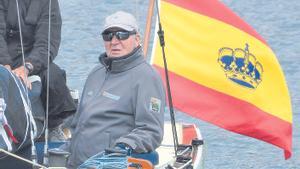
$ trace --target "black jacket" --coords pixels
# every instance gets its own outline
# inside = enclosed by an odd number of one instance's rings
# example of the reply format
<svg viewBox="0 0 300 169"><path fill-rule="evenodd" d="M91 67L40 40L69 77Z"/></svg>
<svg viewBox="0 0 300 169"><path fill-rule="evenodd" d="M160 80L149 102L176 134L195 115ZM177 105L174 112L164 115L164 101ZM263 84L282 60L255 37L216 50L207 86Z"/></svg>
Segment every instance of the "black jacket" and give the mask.
<svg viewBox="0 0 300 169"><path fill-rule="evenodd" d="M47 69L48 43L49 4L49 0L18 0L19 6L21 27L22 31L23 43L25 57L25 61L33 64L34 68L33 74L38 74L42 71ZM18 20L17 9L15 0L0 0L0 64L7 65L11 65L14 69L23 63L22 56ZM58 52L61 38L61 18L58 0L52 0L51 11L51 27L50 58L52 63Z"/></svg>

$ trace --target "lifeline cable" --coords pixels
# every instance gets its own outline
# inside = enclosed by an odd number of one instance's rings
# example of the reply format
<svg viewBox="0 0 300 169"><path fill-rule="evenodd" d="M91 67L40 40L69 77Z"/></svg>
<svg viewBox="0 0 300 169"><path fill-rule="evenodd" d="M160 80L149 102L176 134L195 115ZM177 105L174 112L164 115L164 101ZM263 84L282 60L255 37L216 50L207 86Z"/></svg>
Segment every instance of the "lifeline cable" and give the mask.
<svg viewBox="0 0 300 169"><path fill-rule="evenodd" d="M19 32L21 47L22 58L23 62L23 66L24 70L22 71L26 72L25 63L24 49L23 45L22 28L20 18L20 12L18 0L16 0L17 14L18 22ZM33 120L34 122L34 119L33 118L29 118L30 123L30 137L32 146L31 149L31 158L34 163L36 163L37 162L36 149L34 142L34 135L33 128L35 127L32 121ZM32 112L31 109L32 111L31 105L28 94L28 90L26 86L25 88L26 98L29 108L30 112ZM26 74L25 75L25 83L28 83L28 78ZM26 113L28 113L27 111Z"/></svg>
<svg viewBox="0 0 300 169"><path fill-rule="evenodd" d="M50 69L50 47L51 29L51 12L52 0L49 0L48 13L48 40L47 57L47 82L46 87L47 91L46 92L46 114L45 125L46 127L45 132L45 136L44 153L43 163L45 166L49 166L49 162L48 145L48 135L49 131L48 126L49 104L49 87L50 73L49 75Z"/></svg>
<svg viewBox="0 0 300 169"><path fill-rule="evenodd" d="M5 151L5 150L0 148L0 152L2 152L17 159L18 159L31 164L34 166L41 167L39 168L47 169L47 167L41 165L35 162L33 162L31 161L16 155L7 151Z"/></svg>

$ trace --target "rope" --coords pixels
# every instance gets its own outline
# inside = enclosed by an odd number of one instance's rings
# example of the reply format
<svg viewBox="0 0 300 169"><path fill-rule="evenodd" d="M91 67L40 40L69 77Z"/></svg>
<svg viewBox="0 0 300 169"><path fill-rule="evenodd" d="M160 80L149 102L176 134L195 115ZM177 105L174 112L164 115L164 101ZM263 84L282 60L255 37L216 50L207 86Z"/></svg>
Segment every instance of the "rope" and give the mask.
<svg viewBox="0 0 300 169"><path fill-rule="evenodd" d="M118 169L122 169L127 168L128 164L127 159L128 161L127 156L114 156L114 154L113 153L108 155L105 154L105 152L101 152L91 157L78 167L78 169L91 169L89 168L97 169L112 169L110 168Z"/></svg>
<svg viewBox="0 0 300 169"><path fill-rule="evenodd" d="M2 90L1 92L2 89L0 89L0 135L2 135L2 138L4 141L8 151L12 151L12 146L7 134L7 132L5 130L4 125L8 125L8 124L5 114L6 104L4 98L2 98L2 92L1 94Z"/></svg>

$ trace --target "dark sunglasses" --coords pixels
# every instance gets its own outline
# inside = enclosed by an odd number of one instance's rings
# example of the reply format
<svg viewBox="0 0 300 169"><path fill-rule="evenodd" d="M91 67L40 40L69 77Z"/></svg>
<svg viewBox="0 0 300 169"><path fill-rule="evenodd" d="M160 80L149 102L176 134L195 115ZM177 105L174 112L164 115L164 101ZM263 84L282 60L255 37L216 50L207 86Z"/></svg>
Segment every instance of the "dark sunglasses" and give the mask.
<svg viewBox="0 0 300 169"><path fill-rule="evenodd" d="M121 30L123 31L108 32L104 32L102 33L102 37L104 41L111 41L113 38L113 36L117 36L115 37L119 40L124 40L128 39L130 35L136 34L136 31L125 31Z"/></svg>

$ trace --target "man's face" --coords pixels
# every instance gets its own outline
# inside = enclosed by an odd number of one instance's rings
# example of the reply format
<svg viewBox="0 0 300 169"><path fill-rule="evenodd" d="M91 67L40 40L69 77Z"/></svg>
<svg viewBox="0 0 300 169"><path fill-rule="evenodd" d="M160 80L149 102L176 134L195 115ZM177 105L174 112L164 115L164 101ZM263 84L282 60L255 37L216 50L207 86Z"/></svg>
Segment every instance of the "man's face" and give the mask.
<svg viewBox="0 0 300 169"><path fill-rule="evenodd" d="M131 33L127 39L120 39L116 37L119 35L121 35L118 37L126 37L126 33L128 33L128 31L123 30L119 28L111 28L109 29L104 32L107 36L109 33L113 33L109 35L113 35L111 40L104 40L104 44L107 56L110 57L119 57L124 56L130 53L138 46L140 42L140 38L139 34Z"/></svg>

